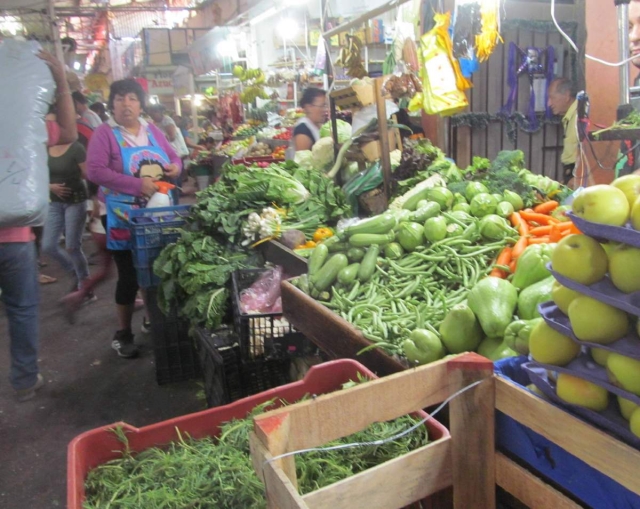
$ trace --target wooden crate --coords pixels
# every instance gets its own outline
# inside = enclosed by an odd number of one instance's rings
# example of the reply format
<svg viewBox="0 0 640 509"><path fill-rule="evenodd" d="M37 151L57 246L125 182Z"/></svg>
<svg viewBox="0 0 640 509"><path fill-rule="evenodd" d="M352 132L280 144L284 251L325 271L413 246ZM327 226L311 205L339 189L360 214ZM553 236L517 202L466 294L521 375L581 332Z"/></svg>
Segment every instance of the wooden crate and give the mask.
<svg viewBox="0 0 640 509"><path fill-rule="evenodd" d="M366 160L370 162L377 161L381 156L381 144L379 140L375 140L362 145L360 149ZM400 138L398 129L395 128L388 131L389 149L390 152L396 149L399 138Z"/></svg>
<svg viewBox="0 0 640 509"><path fill-rule="evenodd" d="M453 485L454 506L458 509L495 508L494 430L493 417L494 405L493 364L475 353L460 355L378 380L261 415L254 419L254 429L250 441L254 467L266 486L268 507L272 509L391 509L408 505ZM441 402L461 389L476 382L480 384L462 393L450 402L451 435L371 469L319 490L302 496L298 493L294 456L275 458L300 449L317 447L359 431L376 422L390 420Z"/></svg>
<svg viewBox="0 0 640 509"><path fill-rule="evenodd" d="M338 108L345 109L359 109L365 106L372 105L375 101L375 94L373 85L362 84L364 85L355 85L332 91L330 95Z"/></svg>
<svg viewBox="0 0 640 509"><path fill-rule="evenodd" d="M378 349L372 349L358 356L358 352L372 344L357 328L337 314L289 283L285 281L281 284L281 292L284 316L298 331L302 333L332 358L349 358L357 360L379 376L385 376L405 370L405 365Z"/></svg>

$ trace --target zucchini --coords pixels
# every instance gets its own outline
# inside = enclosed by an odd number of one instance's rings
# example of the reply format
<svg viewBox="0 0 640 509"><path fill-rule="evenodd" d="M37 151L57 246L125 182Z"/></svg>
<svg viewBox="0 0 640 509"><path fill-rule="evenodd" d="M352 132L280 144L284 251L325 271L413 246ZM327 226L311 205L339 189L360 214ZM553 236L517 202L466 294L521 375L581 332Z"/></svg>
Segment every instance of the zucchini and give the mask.
<svg viewBox="0 0 640 509"><path fill-rule="evenodd" d="M377 216L359 221L359 222L345 229L344 232L349 237L356 234L385 234L394 228L397 223L397 217L392 213L387 212Z"/></svg>
<svg viewBox="0 0 640 509"><path fill-rule="evenodd" d="M349 285L353 284L357 276L360 264L358 263L354 263L340 270L337 276L337 279L340 284L351 286Z"/></svg>
<svg viewBox="0 0 640 509"><path fill-rule="evenodd" d="M389 233L383 234L370 234L360 233L353 235L349 238L349 243L351 247L368 247L372 245L385 245L390 243L394 241L395 237L395 233L391 230Z"/></svg>
<svg viewBox="0 0 640 509"><path fill-rule="evenodd" d="M411 214L411 221L416 222L422 224L429 218L437 216L441 213L441 209L440 205L436 202L427 202L426 204L419 208Z"/></svg>
<svg viewBox="0 0 640 509"><path fill-rule="evenodd" d="M333 235L335 236L330 237L322 242L322 243L318 245L323 245L328 248L332 245L340 242L341 240L340 236L336 235Z"/></svg>
<svg viewBox="0 0 640 509"><path fill-rule="evenodd" d="M361 262L365 255L365 250L361 248L359 248L353 247L355 248L350 248L346 253L349 260L350 261L355 263L356 262Z"/></svg>
<svg viewBox="0 0 640 509"><path fill-rule="evenodd" d="M375 244L369 247L360 265L357 276L359 281L362 283L365 283L370 280L374 273L376 268L377 260L378 256L380 252L380 246Z"/></svg>
<svg viewBox="0 0 640 509"><path fill-rule="evenodd" d="M313 251L309 259L308 264L308 274L311 276L318 272L324 264L328 257L329 250L325 242L316 246Z"/></svg>
<svg viewBox="0 0 640 509"><path fill-rule="evenodd" d="M311 281L314 287L319 293L331 287L340 271L344 268L348 266L348 260L345 254L339 253L331 256L318 272L311 276Z"/></svg>
<svg viewBox="0 0 640 509"><path fill-rule="evenodd" d="M346 242L336 242L328 246L329 253L342 252L346 252L350 247L350 245Z"/></svg>

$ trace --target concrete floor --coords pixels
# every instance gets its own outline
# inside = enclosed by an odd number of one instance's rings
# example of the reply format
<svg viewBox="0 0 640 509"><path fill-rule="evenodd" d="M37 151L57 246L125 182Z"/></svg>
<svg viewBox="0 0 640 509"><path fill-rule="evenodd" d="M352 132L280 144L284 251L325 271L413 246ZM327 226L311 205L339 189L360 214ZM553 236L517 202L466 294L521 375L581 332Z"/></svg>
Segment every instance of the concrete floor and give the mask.
<svg viewBox="0 0 640 509"><path fill-rule="evenodd" d="M144 312L137 312L133 322L136 341L142 348L142 355L135 360L120 359L109 346L115 329L114 289L116 280L112 279L96 290L99 300L85 307L79 314L75 325L68 324L60 312L57 302L72 285L53 261L42 272L59 278L57 283L41 286L41 333L40 368L46 383L33 400L18 404L8 382L9 358L7 325L4 311L0 310L0 438L0 509L42 509L66 507L66 456L68 443L81 432L119 421L123 421L138 427L204 409L206 403L196 396L202 388L196 381L162 386L156 384L150 337L139 332ZM85 252L92 253L93 247L89 240L85 245Z"/></svg>

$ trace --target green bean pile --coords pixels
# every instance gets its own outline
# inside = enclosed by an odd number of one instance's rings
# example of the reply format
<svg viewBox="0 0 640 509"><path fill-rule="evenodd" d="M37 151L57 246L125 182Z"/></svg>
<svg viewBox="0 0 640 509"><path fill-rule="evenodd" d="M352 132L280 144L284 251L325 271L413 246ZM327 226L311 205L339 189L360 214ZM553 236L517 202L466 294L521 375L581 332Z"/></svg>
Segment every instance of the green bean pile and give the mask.
<svg viewBox="0 0 640 509"><path fill-rule="evenodd" d="M249 435L253 428L253 417L272 405L272 400L255 408L247 418L222 424L220 437L197 439L182 436L177 429L179 439L165 448L152 447L137 454L131 452L125 432L120 427L113 430L124 445L122 457L108 462L89 472L85 485L86 500L82 508L87 509L262 509L267 507L264 487L254 471L250 456ZM380 445L327 451L313 451L295 457L299 489L302 494L312 492L428 444L427 427L421 426L413 432L394 441ZM417 418L406 416L387 422L376 423L364 430L326 445L369 442L394 436L415 424Z"/></svg>
<svg viewBox="0 0 640 509"><path fill-rule="evenodd" d="M467 239L451 237L427 246L421 246L397 261L379 257L376 268L376 273L365 285L356 281L350 289L341 288L337 285L333 287L329 301L323 303L358 328L366 338L373 342L372 348L380 348L392 355L402 354L401 342L416 328L425 328L437 333L437 329L450 308L465 300L468 292L479 280L490 272L492 261L502 248L514 240L509 238L489 244L478 245Z"/></svg>

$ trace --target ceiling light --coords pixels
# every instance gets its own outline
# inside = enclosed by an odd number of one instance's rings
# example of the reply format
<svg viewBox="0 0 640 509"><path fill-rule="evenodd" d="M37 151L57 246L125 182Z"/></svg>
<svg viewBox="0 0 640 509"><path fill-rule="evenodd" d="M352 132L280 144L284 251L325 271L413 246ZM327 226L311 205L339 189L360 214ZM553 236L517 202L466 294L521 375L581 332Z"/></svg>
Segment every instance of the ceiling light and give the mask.
<svg viewBox="0 0 640 509"><path fill-rule="evenodd" d="M73 65L74 70L79 71L81 71L80 70L82 66L80 62L76 61Z"/></svg>
<svg viewBox="0 0 640 509"><path fill-rule="evenodd" d="M299 30L299 26L297 22L293 19L289 18L283 18L278 25L278 31L281 35L283 39L287 39L291 40L297 35Z"/></svg>
<svg viewBox="0 0 640 509"><path fill-rule="evenodd" d="M254 17L250 20L250 26L254 26L271 17L277 13L278 11L276 7L272 7L258 15Z"/></svg>

